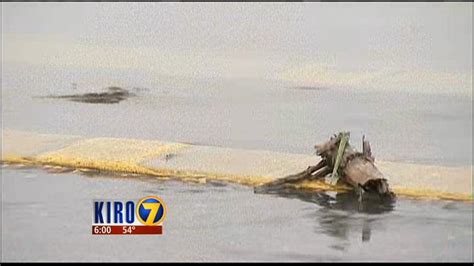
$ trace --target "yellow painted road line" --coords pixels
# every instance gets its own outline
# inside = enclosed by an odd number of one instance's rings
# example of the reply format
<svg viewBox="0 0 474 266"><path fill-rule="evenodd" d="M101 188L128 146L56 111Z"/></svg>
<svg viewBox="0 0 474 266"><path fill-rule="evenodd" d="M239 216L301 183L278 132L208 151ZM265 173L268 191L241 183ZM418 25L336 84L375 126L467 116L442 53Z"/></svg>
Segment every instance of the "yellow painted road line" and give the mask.
<svg viewBox="0 0 474 266"><path fill-rule="evenodd" d="M34 158L36 161L43 164L49 164L80 168L91 168L100 170L126 172L131 173L142 173L146 170L139 163L146 159L162 156L185 148L190 145L175 143L168 143L156 141L137 140L129 139L101 138L94 138L80 141L61 149L40 154Z"/></svg>
<svg viewBox="0 0 474 266"><path fill-rule="evenodd" d="M86 138L75 136L51 135L7 130L3 132L2 162L43 165L54 165L80 169L85 168L107 171L199 180L213 179L253 186L259 185L303 170L310 165L315 165L319 159L315 156L264 151L235 149L148 140L109 138ZM376 161L377 165L387 178L396 195L417 198L462 200L472 202L472 167L450 167ZM348 190L348 187L334 186L322 182L306 181L293 186L299 188L336 191Z"/></svg>

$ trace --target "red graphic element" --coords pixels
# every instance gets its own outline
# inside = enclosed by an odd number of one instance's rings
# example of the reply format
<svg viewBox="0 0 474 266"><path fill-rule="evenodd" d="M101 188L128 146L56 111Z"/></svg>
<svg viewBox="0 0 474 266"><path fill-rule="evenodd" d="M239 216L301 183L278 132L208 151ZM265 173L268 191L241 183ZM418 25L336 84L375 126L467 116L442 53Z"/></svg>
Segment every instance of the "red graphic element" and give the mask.
<svg viewBox="0 0 474 266"><path fill-rule="evenodd" d="M151 226L143 225L128 225L124 226L118 225L92 225L92 235L122 235L145 234L153 234L162 235L163 231L162 225Z"/></svg>

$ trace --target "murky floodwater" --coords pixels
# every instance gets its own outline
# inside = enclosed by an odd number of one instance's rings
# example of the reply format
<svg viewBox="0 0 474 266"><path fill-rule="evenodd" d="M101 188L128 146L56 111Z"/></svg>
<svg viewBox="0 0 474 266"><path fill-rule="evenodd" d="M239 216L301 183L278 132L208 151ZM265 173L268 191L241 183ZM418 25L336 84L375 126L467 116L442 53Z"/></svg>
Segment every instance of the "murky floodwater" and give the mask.
<svg viewBox="0 0 474 266"><path fill-rule="evenodd" d="M332 134L344 130L351 131L351 142L361 149L361 138L364 133L371 142L376 159L442 165L472 165L472 99L457 95L389 92L366 92L349 89L345 90L332 88L321 90L294 89L298 84L270 81L220 79L204 80L156 76L145 72L90 70L70 68L47 68L6 66L3 71L2 89L3 127L40 133L69 134L97 137L115 137L163 140L248 149L257 149L310 154L314 152L313 145L327 140ZM73 94L83 92L102 92L107 86L122 86L131 90L135 87L143 89L136 92L137 96L116 104L89 104L58 99L43 99L36 96ZM78 84L75 90L70 84L74 82Z"/></svg>
<svg viewBox="0 0 474 266"><path fill-rule="evenodd" d="M369 138L376 160L412 162L434 165L472 165L472 19L471 4L442 5L427 3L392 5L337 5L262 3L253 5L223 4L182 5L150 3L98 4L3 4L2 45L2 129L24 130L39 133L68 134L96 137L137 138L308 154L314 153L313 145L342 130L351 131L351 142L359 147L363 133ZM393 205L358 204L351 196L285 191L270 195L253 194L252 188L220 184L195 184L140 178L116 178L90 177L74 174L52 174L36 169L2 168L3 259L7 261L105 260L110 261L295 261L379 260L472 261L472 203L399 200ZM137 199L151 194L163 197L169 207L164 236L91 236L92 199ZM100 92L108 86L137 87L137 96L114 104L92 104L37 96Z"/></svg>
<svg viewBox="0 0 474 266"><path fill-rule="evenodd" d="M170 180L164 181L147 177L87 176L74 173L48 173L41 169L21 168L9 166L2 169L3 185L3 261L190 261L413 261L472 261L472 204L460 202L442 201L415 201L400 199L393 205L383 206L368 204L361 206L350 196L345 194L295 193L282 192L278 195L254 194L251 188L221 183L196 184ZM159 195L167 203L168 211L164 226L164 236L91 236L92 204L93 199L137 199L148 195Z"/></svg>
<svg viewBox="0 0 474 266"><path fill-rule="evenodd" d="M472 261L472 203L399 200L392 206L367 205L361 207L352 196L282 191L276 195L255 195L251 188L220 184L203 185L139 178L93 178L72 174L52 174L34 169L17 169L3 168L3 260L8 261L37 260L176 261L302 261L373 260ZM352 131L352 142L359 146L362 134L368 135L377 159L453 165L469 165L471 161L472 100L454 96L389 93L369 93L331 89L319 90L291 88L290 84L271 82L194 81L171 78L159 80L137 73L133 75L117 72L99 73L68 69L6 68L2 82L3 127L45 133L154 139L188 142L229 147L270 150L311 154L313 144L323 141L332 133L343 129ZM92 236L90 232L92 199L137 199L151 194L163 197L169 207L164 236ZM99 91L111 84L128 88L141 87L136 96L116 104L90 104L57 99L41 99L34 96ZM72 90L70 82L78 82L78 88Z"/></svg>

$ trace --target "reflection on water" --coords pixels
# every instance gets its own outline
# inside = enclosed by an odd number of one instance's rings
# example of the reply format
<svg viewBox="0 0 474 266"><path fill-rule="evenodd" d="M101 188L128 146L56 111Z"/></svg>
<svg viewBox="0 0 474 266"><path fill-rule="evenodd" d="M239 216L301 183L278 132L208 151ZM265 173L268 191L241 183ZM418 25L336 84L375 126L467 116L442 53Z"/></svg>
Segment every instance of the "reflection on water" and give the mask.
<svg viewBox="0 0 474 266"><path fill-rule="evenodd" d="M361 242L368 242L371 238L371 224L377 219L377 215L393 211L395 206L395 199L381 199L377 197L364 197L361 201L355 191L333 193L329 192L297 189L286 187L268 191L266 193L280 197L291 198L314 203L324 208L317 209L314 214L314 219L318 222L317 233L323 233L341 240L346 240L341 244L330 246L337 250L346 250L344 243L349 243L349 234L351 230L361 230Z"/></svg>
<svg viewBox="0 0 474 266"><path fill-rule="evenodd" d="M286 187L280 189L267 191L268 194L276 195L281 197L292 198L297 198L304 201L314 203L327 208L352 212L358 212L372 214L379 214L393 210L394 206L395 200L390 200L388 199L384 200L374 197L363 197L361 201L359 201L359 196L354 191L334 193L333 197L330 192L307 190L303 190Z"/></svg>
<svg viewBox="0 0 474 266"><path fill-rule="evenodd" d="M153 177L139 176L128 178L121 175L83 175L82 171L50 173L34 167L6 165L2 166L3 190L3 217L2 238L7 245L3 246L3 258L7 261L128 261L132 260L149 261L354 261L472 261L472 205L460 202L397 200L397 205L376 203L371 200L364 200L359 204L355 195L291 190L273 191L273 195L255 194L247 187L226 183L210 181L204 183L188 182L178 182L172 179L165 181ZM150 194L162 196L170 206L166 224L166 233L160 237L132 237L98 238L90 233L92 199L138 199ZM160 247L151 252L142 246ZM65 222L64 217L74 217Z"/></svg>

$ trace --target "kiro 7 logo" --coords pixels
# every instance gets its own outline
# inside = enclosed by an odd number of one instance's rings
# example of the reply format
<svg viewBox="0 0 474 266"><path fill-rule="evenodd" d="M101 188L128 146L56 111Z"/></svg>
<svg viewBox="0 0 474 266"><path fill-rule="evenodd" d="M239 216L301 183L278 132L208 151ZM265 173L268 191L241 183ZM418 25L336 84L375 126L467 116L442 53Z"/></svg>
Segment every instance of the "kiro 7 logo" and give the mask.
<svg viewBox="0 0 474 266"><path fill-rule="evenodd" d="M163 234L163 228L162 224L166 216L167 207L161 198L154 196L149 196L139 200L135 203L134 201L118 201L96 200L93 203L93 213L92 234L99 235L122 234Z"/></svg>

